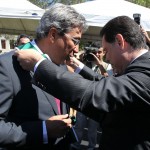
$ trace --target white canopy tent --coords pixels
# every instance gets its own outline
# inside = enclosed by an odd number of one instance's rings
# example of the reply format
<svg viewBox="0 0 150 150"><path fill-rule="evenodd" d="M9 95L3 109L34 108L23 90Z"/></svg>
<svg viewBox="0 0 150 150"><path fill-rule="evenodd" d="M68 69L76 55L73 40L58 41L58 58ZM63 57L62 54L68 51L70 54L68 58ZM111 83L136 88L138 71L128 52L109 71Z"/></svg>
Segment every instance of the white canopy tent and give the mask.
<svg viewBox="0 0 150 150"><path fill-rule="evenodd" d="M133 18L133 14L136 13L142 14L141 15L141 25L146 31L150 31L150 9L133 3L123 0L94 0L96 1L91 1L83 3L72 5L77 11L84 15L87 21L89 26L89 30L84 34L84 38L91 39L99 39L99 34L101 27L102 27L111 19L117 16L125 15L130 17Z"/></svg>
<svg viewBox="0 0 150 150"><path fill-rule="evenodd" d="M44 12L44 10L40 8L26 0L0 0L0 34L4 34L2 33L9 34L18 34L25 33L30 35L34 35L35 33L36 28L38 24L39 20Z"/></svg>
<svg viewBox="0 0 150 150"><path fill-rule="evenodd" d="M99 40L99 34L101 27L102 27L111 19L117 16L124 15L126 15L132 18L134 13L140 13L141 15L141 24L144 29L148 31L150 31L150 20L149 16L150 12L150 9L144 7L139 5L134 4L130 2L123 0L94 0L96 1L91 1L74 5L72 5L77 11L84 15L89 25L89 30L85 33L83 37L92 40ZM0 0L1 5L0 6L0 34L4 33L11 34L18 34L25 33L30 35L34 35L36 28L41 17L45 10L42 9L33 4L26 0Z"/></svg>

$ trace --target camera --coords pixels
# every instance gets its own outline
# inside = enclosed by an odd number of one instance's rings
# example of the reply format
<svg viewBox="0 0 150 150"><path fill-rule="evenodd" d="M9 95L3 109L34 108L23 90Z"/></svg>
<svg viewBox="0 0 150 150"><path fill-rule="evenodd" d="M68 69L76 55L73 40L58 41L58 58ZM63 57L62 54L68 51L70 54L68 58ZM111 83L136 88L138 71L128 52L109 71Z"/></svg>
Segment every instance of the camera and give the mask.
<svg viewBox="0 0 150 150"><path fill-rule="evenodd" d="M136 13L134 14L133 15L134 20L139 26L140 24L140 20L141 14Z"/></svg>
<svg viewBox="0 0 150 150"><path fill-rule="evenodd" d="M96 52L100 49L96 47L86 47L84 48L85 52L85 53L83 57L83 61L90 62L94 61L95 60L93 56L94 55L89 54L91 53L96 54Z"/></svg>

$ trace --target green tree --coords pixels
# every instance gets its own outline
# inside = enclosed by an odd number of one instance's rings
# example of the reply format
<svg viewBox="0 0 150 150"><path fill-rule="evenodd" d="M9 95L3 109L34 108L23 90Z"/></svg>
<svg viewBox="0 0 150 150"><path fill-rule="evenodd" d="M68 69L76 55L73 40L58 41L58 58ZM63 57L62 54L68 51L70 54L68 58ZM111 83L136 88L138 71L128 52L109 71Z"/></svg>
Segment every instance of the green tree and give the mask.
<svg viewBox="0 0 150 150"><path fill-rule="evenodd" d="M150 8L150 0L125 0L139 5L149 8Z"/></svg>
<svg viewBox="0 0 150 150"><path fill-rule="evenodd" d="M39 7L43 9L44 9L49 6L48 5L49 0L27 0Z"/></svg>
<svg viewBox="0 0 150 150"><path fill-rule="evenodd" d="M41 8L45 9L46 8L50 5L58 2L61 3L69 5L75 4L82 3L88 0L27 0Z"/></svg>
<svg viewBox="0 0 150 150"><path fill-rule="evenodd" d="M86 0L60 0L61 3L69 5L81 3L88 1ZM58 0L56 0L56 1L57 1Z"/></svg>
<svg viewBox="0 0 150 150"><path fill-rule="evenodd" d="M65 4L71 5L74 4L82 3L87 1L89 0L27 0L29 1L38 6L39 6L39 7L44 9L48 7L48 5L58 2ZM150 0L125 0L139 5L149 8L150 8Z"/></svg>

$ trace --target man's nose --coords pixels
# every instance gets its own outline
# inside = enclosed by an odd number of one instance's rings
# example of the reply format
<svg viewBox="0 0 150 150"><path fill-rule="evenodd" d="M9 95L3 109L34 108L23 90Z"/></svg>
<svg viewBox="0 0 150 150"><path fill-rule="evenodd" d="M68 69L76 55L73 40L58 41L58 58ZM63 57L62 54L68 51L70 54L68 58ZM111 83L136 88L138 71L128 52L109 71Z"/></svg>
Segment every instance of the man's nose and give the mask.
<svg viewBox="0 0 150 150"><path fill-rule="evenodd" d="M74 54L75 53L78 53L79 51L79 45L76 45L73 49Z"/></svg>

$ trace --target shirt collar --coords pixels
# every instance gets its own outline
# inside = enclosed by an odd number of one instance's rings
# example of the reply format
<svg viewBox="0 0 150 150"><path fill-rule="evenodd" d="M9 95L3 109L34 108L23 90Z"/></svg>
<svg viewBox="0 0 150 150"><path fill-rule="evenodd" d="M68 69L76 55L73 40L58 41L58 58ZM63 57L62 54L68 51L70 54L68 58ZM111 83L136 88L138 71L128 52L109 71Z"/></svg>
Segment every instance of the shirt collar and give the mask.
<svg viewBox="0 0 150 150"><path fill-rule="evenodd" d="M142 55L146 53L147 52L149 51L147 49L143 49L141 53L135 58L130 62L130 64L135 60L141 56Z"/></svg>
<svg viewBox="0 0 150 150"><path fill-rule="evenodd" d="M51 61L50 57L46 54L43 53L37 45L35 41L36 40L32 40L30 43L34 46L32 47L36 47L35 48L40 54L44 54L48 60L49 59Z"/></svg>

